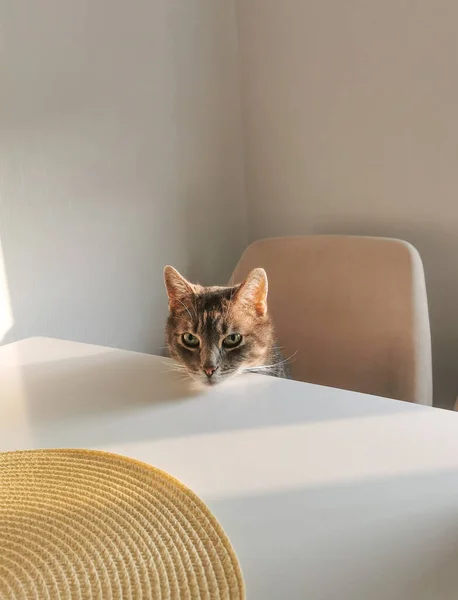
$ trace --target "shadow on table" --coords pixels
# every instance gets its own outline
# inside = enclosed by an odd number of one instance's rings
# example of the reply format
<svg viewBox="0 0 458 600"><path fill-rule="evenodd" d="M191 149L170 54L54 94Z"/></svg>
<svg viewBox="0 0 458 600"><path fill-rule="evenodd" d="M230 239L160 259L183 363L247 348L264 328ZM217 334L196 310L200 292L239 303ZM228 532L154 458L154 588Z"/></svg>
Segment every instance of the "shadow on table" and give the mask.
<svg viewBox="0 0 458 600"><path fill-rule="evenodd" d="M34 430L35 442L44 445L60 443L64 445L87 446L145 440L153 440L227 431L253 429L319 421L402 413L412 408L409 404L346 392L258 375L245 375L200 394L190 386L188 379L172 369L172 363L166 359L133 353L121 354L108 350L90 355L39 362L23 362L16 384L22 398L25 417ZM415 410L430 410L418 405Z"/></svg>
<svg viewBox="0 0 458 600"><path fill-rule="evenodd" d="M183 377L165 366L167 359L152 361L148 355L126 353L121 356L114 352L109 351L90 356L21 365L19 384L30 416L34 420L54 420L65 419L117 412L126 412L163 403L171 404L179 400L193 397L196 393L190 387Z"/></svg>
<svg viewBox="0 0 458 600"><path fill-rule="evenodd" d="M281 492L266 492L255 496L215 499L209 502L211 509L224 525L235 547L246 578L248 597L270 600L281 598L312 598L316 600L330 600L336 598L356 600L454 600L458 595L458 470L346 483Z"/></svg>

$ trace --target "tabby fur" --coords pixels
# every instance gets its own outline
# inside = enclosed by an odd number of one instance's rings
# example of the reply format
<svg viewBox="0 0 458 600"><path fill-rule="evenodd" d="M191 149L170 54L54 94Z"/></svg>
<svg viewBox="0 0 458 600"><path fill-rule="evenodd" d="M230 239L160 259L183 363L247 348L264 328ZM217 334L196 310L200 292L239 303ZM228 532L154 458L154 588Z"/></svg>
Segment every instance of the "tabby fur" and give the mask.
<svg viewBox="0 0 458 600"><path fill-rule="evenodd" d="M286 377L286 362L277 346L272 320L267 309L267 293L268 287L267 276L263 268L254 269L242 283L231 287L205 287L191 283L183 277L172 266L167 266L164 271L165 284L169 300L169 310L165 334L167 346L170 354L180 368L198 382L205 385L214 385L242 372L256 372L278 377Z"/></svg>

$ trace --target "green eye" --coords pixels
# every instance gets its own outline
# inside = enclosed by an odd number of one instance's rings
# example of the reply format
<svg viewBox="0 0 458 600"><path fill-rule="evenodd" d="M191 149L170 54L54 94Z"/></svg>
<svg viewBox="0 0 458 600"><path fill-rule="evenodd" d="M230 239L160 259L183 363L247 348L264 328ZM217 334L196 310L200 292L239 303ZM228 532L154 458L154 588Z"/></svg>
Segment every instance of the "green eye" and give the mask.
<svg viewBox="0 0 458 600"><path fill-rule="evenodd" d="M182 341L185 346L192 348L199 346L199 339L194 335L190 333L186 333L182 335Z"/></svg>
<svg viewBox="0 0 458 600"><path fill-rule="evenodd" d="M242 339L242 335L237 333L234 333L229 335L224 339L222 343L224 347L229 348L233 348L237 346L241 343Z"/></svg>

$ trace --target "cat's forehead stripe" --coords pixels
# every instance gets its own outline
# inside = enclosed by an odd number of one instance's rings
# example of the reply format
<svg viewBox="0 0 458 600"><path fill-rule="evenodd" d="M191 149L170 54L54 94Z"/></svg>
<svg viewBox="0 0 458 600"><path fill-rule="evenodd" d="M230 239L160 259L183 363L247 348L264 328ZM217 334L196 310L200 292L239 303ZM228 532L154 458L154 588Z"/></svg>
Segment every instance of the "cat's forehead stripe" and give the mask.
<svg viewBox="0 0 458 600"><path fill-rule="evenodd" d="M202 332L208 340L217 340L222 331L222 315L220 311L216 311L214 310L210 311L204 310L200 317L200 327Z"/></svg>
<svg viewBox="0 0 458 600"><path fill-rule="evenodd" d="M207 291L202 293L197 296L197 300L202 310L211 311L222 311L226 306L228 301L231 297L233 293L233 288L222 288L217 290Z"/></svg>
<svg viewBox="0 0 458 600"><path fill-rule="evenodd" d="M203 291L196 296L197 312L198 320L197 327L204 335L213 337L217 334L218 336L227 334L228 329L227 322L228 312L230 308L230 300L235 288L211 288L213 289Z"/></svg>

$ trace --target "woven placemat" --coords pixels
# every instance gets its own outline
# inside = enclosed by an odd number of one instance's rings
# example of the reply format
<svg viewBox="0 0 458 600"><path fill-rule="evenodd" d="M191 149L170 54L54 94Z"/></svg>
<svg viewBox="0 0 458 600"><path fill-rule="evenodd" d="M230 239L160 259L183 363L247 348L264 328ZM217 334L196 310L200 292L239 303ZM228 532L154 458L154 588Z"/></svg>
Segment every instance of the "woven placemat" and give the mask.
<svg viewBox="0 0 458 600"><path fill-rule="evenodd" d="M169 475L155 468L122 456L87 450L36 450L0 453L0 600L63 600L222 599L239 600L245 597L243 580L238 562L232 547L221 527L204 503L191 491Z"/></svg>

